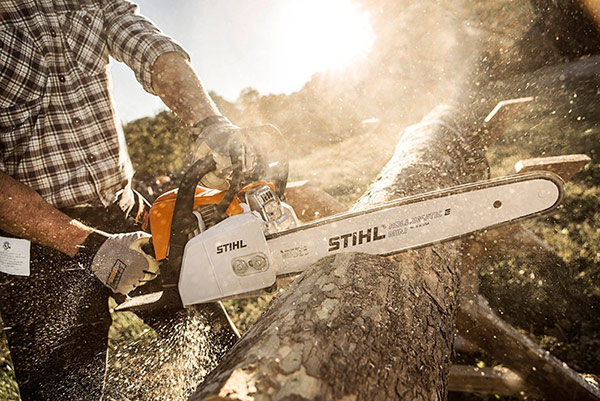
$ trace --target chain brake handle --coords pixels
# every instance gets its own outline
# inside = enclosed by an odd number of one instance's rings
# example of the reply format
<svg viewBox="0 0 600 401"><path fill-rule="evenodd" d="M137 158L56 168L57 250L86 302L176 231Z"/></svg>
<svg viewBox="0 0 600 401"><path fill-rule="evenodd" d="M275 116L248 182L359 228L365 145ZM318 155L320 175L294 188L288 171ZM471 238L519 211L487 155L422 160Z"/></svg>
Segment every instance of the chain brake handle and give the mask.
<svg viewBox="0 0 600 401"><path fill-rule="evenodd" d="M244 135L256 151L258 171L246 175L242 170L243 155L244 150L241 141L234 137L230 143L229 150L233 169L229 187L221 201L216 207L221 220L227 217L226 211L243 186L253 181L264 180L273 183L279 196L283 197L287 183L289 167L286 144L282 134L274 125L263 125L249 128L241 128L239 134ZM193 213L193 209L196 187L203 176L216 168L216 163L210 155L193 164L185 173L180 184L173 214L169 245L168 268L161 272L163 287L170 286L177 286L183 257L183 252L190 233L196 228L197 220Z"/></svg>

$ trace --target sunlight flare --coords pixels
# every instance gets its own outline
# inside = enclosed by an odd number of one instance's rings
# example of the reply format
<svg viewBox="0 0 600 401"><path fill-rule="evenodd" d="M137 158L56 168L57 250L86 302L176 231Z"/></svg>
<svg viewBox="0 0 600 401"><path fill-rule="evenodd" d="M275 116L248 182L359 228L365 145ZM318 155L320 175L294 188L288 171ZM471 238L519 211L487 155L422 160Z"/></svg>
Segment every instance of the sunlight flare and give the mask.
<svg viewBox="0 0 600 401"><path fill-rule="evenodd" d="M279 27L277 34L279 41L279 56L286 58L286 65L290 73L296 71L300 73L308 70L319 71L346 68L367 54L374 41L374 35L368 14L359 8L359 6L350 0L292 0L287 2L281 11Z"/></svg>

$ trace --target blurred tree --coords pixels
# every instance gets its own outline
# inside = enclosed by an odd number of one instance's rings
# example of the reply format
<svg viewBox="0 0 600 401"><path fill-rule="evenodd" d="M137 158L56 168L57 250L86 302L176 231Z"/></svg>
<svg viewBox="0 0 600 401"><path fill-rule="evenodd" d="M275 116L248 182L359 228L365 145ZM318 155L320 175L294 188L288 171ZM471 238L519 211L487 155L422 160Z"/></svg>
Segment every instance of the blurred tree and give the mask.
<svg viewBox="0 0 600 401"><path fill-rule="evenodd" d="M136 171L135 180L150 183L160 176L174 176L178 175L183 166L183 161L188 154L192 145L188 130L171 111L163 111L153 117L148 117L140 119L125 125L124 130L131 159Z"/></svg>

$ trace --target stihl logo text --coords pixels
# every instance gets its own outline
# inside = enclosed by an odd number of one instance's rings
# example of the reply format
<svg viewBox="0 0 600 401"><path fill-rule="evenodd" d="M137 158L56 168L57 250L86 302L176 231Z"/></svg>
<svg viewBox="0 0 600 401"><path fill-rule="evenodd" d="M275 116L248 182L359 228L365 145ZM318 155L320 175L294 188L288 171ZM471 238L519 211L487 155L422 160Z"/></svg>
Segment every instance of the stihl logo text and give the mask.
<svg viewBox="0 0 600 401"><path fill-rule="evenodd" d="M217 246L217 254L220 254L234 250L245 248L248 246L244 243L244 240L239 240L232 242Z"/></svg>
<svg viewBox="0 0 600 401"><path fill-rule="evenodd" d="M386 238L385 234L379 234L379 226L366 229L329 238L329 247L328 252L330 252L350 247L380 240Z"/></svg>

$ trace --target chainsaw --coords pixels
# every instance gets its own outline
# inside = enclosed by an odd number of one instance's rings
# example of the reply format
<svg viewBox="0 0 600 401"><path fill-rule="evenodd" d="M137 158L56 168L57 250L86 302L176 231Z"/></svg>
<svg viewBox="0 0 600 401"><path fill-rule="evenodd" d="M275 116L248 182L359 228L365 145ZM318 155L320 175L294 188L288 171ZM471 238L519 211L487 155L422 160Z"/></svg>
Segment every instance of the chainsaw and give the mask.
<svg viewBox="0 0 600 401"><path fill-rule="evenodd" d="M250 172L241 172L241 150L232 148L233 172L228 190L222 191L198 186L199 180L216 166L211 156L194 163L183 176L179 188L159 196L152 205L149 215L154 257L161 262L160 276L162 290L127 299L116 310L145 310L176 309L236 297L245 296L276 287L277 279L301 273L318 260L329 255L350 251L381 255L389 255L454 239L552 211L559 205L563 197L563 182L557 175L547 172L536 172L511 176L457 186L386 202L364 210L343 213L302 225L291 207L283 201L288 175L288 164L281 135L273 126L252 127L244 132L254 141L257 168Z"/></svg>

